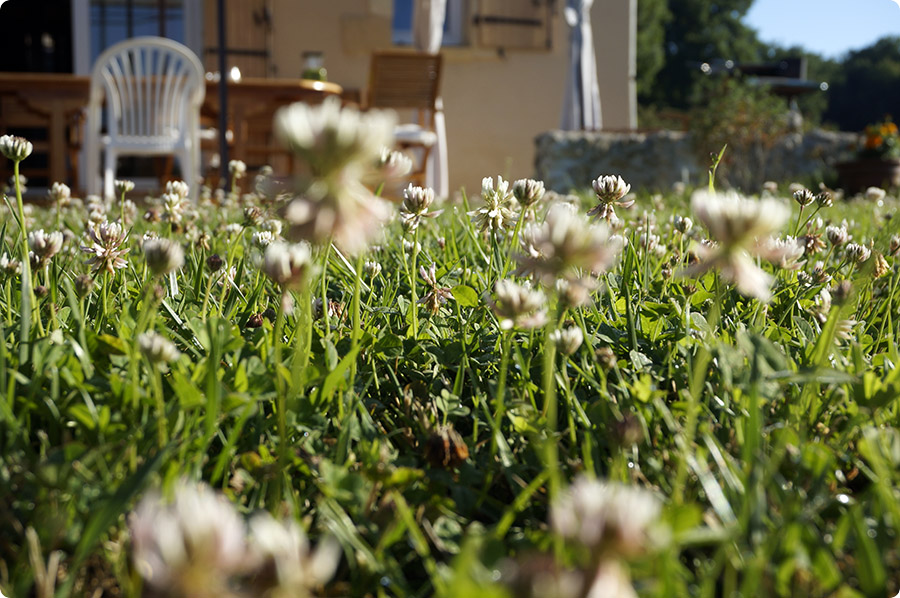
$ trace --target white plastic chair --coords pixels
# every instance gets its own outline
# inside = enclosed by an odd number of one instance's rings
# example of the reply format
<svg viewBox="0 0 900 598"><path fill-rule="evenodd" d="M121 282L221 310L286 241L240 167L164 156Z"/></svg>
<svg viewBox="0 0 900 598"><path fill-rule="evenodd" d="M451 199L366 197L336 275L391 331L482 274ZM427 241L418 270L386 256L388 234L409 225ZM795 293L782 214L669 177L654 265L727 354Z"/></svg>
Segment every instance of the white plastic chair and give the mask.
<svg viewBox="0 0 900 598"><path fill-rule="evenodd" d="M103 193L106 198L113 197L117 158L121 156L144 156L173 155L180 165L182 176L191 188L191 197L196 198L200 179L200 154L199 125L200 110L205 94L204 69L197 56L183 45L170 39L149 36L133 38L110 47L101 54L92 71L85 143L88 193L96 194L99 190L98 165L101 146L104 154ZM104 97L106 101L106 134L101 137L101 120Z"/></svg>

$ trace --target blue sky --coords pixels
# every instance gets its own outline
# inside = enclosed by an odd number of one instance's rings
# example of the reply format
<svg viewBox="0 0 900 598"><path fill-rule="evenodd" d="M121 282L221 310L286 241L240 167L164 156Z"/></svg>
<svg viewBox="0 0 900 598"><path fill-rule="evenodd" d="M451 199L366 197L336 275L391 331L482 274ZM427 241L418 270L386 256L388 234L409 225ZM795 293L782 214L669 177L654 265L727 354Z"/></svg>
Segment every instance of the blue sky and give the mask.
<svg viewBox="0 0 900 598"><path fill-rule="evenodd" d="M900 6L893 0L756 0L745 18L745 23L759 31L761 40L787 46L798 45L829 57L837 58L849 50L860 49L887 35L900 35Z"/></svg>

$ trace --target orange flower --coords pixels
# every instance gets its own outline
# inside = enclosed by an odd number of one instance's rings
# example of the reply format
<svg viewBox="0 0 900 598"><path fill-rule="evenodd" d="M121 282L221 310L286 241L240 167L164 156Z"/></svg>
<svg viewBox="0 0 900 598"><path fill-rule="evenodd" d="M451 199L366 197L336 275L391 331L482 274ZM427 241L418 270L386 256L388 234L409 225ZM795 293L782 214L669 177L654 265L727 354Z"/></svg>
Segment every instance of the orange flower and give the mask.
<svg viewBox="0 0 900 598"><path fill-rule="evenodd" d="M865 142L865 149L876 149L882 145L883 141L882 137L878 135L867 135Z"/></svg>

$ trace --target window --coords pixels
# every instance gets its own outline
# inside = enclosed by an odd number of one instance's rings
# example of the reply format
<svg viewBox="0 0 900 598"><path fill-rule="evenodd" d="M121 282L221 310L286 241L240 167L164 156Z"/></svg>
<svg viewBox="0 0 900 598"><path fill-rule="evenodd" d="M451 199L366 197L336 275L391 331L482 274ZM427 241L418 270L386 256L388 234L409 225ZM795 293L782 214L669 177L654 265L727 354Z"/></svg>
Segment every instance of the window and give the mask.
<svg viewBox="0 0 900 598"><path fill-rule="evenodd" d="M454 46L463 45L465 41L464 28L466 17L464 0L447 0L445 12L444 30L442 46ZM413 20L413 8L414 0L394 0L394 9L392 27L394 45L413 45L413 36L412 28Z"/></svg>
<svg viewBox="0 0 900 598"><path fill-rule="evenodd" d="M90 7L91 47L91 65L103 50L121 41L137 36L144 36L148 35L166 37L184 43L184 10L180 0L91 0Z"/></svg>
<svg viewBox="0 0 900 598"><path fill-rule="evenodd" d="M199 0L71 0L74 70L78 74L89 74L94 61L106 48L131 37L147 35L166 37L183 43L199 54L201 50L202 4Z"/></svg>

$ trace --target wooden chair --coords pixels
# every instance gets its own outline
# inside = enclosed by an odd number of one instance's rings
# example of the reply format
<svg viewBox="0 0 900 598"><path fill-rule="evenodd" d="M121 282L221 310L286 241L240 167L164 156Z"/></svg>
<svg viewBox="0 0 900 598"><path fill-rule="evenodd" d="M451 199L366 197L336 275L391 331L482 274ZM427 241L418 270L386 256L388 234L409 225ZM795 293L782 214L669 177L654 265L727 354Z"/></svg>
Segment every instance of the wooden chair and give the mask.
<svg viewBox="0 0 900 598"><path fill-rule="evenodd" d="M413 121L398 125L395 131L395 143L401 150L415 150L418 158L409 178L421 185L427 185L426 174L428 164L439 138L435 125L436 114L441 111L439 96L442 62L442 55L404 51L384 51L372 53L366 102L368 108L392 109L400 111L410 111L416 116Z"/></svg>

